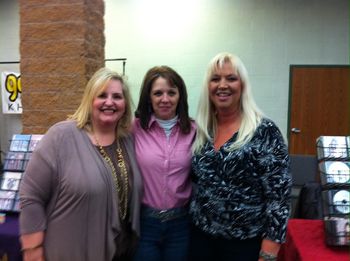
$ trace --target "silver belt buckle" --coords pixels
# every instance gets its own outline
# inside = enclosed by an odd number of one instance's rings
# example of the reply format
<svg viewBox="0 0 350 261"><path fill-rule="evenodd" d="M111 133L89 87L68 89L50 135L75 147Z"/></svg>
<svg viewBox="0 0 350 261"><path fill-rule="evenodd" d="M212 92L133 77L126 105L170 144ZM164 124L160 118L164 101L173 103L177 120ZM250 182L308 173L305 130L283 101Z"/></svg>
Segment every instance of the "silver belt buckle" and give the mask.
<svg viewBox="0 0 350 261"><path fill-rule="evenodd" d="M169 210L161 210L160 212L159 210L160 218L162 221L167 221L169 217Z"/></svg>

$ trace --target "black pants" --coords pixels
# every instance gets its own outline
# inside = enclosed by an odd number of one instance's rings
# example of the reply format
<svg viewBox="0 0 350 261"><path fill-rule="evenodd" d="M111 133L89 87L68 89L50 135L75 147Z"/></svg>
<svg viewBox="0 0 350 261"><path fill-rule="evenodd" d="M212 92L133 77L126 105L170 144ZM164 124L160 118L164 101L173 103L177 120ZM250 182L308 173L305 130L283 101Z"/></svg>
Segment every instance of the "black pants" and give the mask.
<svg viewBox="0 0 350 261"><path fill-rule="evenodd" d="M257 261L259 258L259 253L262 239L259 237L257 237L245 240L232 239L230 240L214 237L208 234L193 226L192 227L191 232L189 260L192 261L236 261Z"/></svg>

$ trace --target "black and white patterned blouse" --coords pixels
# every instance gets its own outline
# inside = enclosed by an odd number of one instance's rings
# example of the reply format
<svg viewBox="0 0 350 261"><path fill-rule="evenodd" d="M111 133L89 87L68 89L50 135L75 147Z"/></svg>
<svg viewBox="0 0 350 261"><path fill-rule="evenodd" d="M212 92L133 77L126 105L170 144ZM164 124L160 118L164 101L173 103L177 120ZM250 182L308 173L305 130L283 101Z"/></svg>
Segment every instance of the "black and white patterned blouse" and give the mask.
<svg viewBox="0 0 350 261"><path fill-rule="evenodd" d="M194 194L191 202L190 211L194 224L202 230L212 235L228 239L244 239L260 236L276 242L281 242L285 240L286 229L290 208L290 202L291 180L289 168L289 155L281 133L277 126L270 119L263 119L250 142L238 149L230 152L226 149L237 138L237 133L216 152L211 141L207 142L200 153L192 157L194 189Z"/></svg>

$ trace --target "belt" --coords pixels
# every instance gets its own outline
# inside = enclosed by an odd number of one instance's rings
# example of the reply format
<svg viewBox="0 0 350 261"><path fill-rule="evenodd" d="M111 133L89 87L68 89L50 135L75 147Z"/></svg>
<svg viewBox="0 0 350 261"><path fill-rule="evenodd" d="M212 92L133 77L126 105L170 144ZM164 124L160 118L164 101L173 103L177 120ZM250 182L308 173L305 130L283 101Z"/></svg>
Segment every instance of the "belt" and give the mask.
<svg viewBox="0 0 350 261"><path fill-rule="evenodd" d="M188 212L188 208L186 207L181 207L163 210L160 210L156 209L143 205L142 204L141 211L141 215L145 217L150 217L158 219L162 222L170 221L171 220L182 217L187 216Z"/></svg>

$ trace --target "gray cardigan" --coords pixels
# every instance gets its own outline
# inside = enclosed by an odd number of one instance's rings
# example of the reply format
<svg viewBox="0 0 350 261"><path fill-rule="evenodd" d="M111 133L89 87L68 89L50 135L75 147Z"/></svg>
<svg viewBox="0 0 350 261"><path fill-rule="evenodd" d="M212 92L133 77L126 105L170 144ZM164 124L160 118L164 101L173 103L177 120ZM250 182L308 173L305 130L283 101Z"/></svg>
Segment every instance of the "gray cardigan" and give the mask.
<svg viewBox="0 0 350 261"><path fill-rule="evenodd" d="M118 215L118 196L114 189L114 185L109 165L105 162L97 149L91 142L85 130L79 129L74 121L63 121L52 126L37 146L26 169L20 188L20 201L21 205L20 222L20 233L25 234L44 231L45 235L44 243L45 255L48 261L63 260L68 261L111 260L116 250L115 239L118 235L121 227ZM130 203L130 219L134 232L139 235L139 223L140 201L142 186L141 176L135 159L133 142L131 138L125 138L121 140L126 149L132 174L132 189Z"/></svg>

